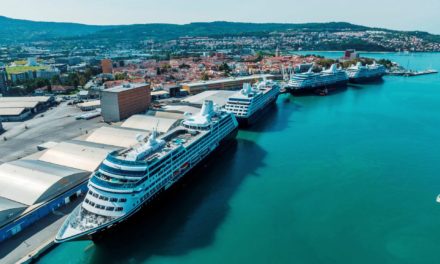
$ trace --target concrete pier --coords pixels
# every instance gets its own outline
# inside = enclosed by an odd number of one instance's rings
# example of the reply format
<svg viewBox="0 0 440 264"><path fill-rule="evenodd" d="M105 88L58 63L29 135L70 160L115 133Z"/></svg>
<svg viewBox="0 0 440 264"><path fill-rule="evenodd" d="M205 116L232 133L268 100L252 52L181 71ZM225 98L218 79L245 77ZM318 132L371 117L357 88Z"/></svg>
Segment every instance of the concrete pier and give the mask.
<svg viewBox="0 0 440 264"><path fill-rule="evenodd" d="M82 195L80 200L78 199L62 208L59 210L55 211L11 238L1 243L0 244L0 264L21 263L30 263L40 255L55 246L53 242L56 234L67 216L76 206L80 204L83 199Z"/></svg>

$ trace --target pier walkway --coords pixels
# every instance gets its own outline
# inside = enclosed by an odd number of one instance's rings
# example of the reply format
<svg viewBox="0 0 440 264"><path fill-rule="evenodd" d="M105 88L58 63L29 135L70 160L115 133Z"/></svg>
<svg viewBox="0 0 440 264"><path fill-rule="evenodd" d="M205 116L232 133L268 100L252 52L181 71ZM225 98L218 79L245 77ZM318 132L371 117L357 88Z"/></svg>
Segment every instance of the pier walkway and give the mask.
<svg viewBox="0 0 440 264"><path fill-rule="evenodd" d="M16 235L0 244L0 264L21 263L30 263L32 259L42 253L53 245L53 241L58 230L67 216L82 200L83 196L76 200L43 218L31 226L25 229Z"/></svg>

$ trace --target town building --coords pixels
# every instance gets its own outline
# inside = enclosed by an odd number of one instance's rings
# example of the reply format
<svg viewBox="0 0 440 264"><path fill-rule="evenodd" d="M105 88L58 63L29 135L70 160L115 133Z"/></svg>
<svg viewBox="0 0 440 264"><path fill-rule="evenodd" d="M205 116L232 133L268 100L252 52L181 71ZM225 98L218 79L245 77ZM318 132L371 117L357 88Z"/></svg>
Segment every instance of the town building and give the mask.
<svg viewBox="0 0 440 264"><path fill-rule="evenodd" d="M358 52L355 52L357 51L353 49L349 49L344 52L344 57L343 55L342 60L351 60L358 59L360 56Z"/></svg>
<svg viewBox="0 0 440 264"><path fill-rule="evenodd" d="M56 95L63 94L68 94L76 89L72 86L55 85L51 85L51 87L46 86L39 88L38 88L33 92L37 95L51 94L58 94Z"/></svg>
<svg viewBox="0 0 440 264"><path fill-rule="evenodd" d="M150 84L146 83L140 84L128 83L101 91L101 111L105 122L117 122L139 113L144 113L149 108L151 101L151 95Z"/></svg>
<svg viewBox="0 0 440 264"><path fill-rule="evenodd" d="M93 100L89 101L77 104L78 109L79 108L83 111L92 111L97 109L100 108L100 100Z"/></svg>
<svg viewBox="0 0 440 264"><path fill-rule="evenodd" d="M170 97L176 97L180 96L180 91L181 87L178 85L166 85L162 88L166 91L167 91Z"/></svg>
<svg viewBox="0 0 440 264"><path fill-rule="evenodd" d="M10 78L13 83L21 82L35 79L35 72L33 71L23 71L25 72L14 73L10 73Z"/></svg>
<svg viewBox="0 0 440 264"><path fill-rule="evenodd" d="M7 90L7 84L8 78L7 74L6 69L5 67L0 67L0 94L2 94L6 92Z"/></svg>
<svg viewBox="0 0 440 264"><path fill-rule="evenodd" d="M54 68L50 69L42 69L37 71L36 74L36 78L48 79L52 79L54 76L58 76L60 75L60 71L58 69Z"/></svg>
<svg viewBox="0 0 440 264"><path fill-rule="evenodd" d="M156 91L152 91L151 94L152 100L154 101L162 99L166 99L170 97L170 96L169 92L168 92L164 90L154 90Z"/></svg>
<svg viewBox="0 0 440 264"><path fill-rule="evenodd" d="M113 64L112 60L108 59L103 59L101 62L102 73L107 74L112 74L113 72Z"/></svg>

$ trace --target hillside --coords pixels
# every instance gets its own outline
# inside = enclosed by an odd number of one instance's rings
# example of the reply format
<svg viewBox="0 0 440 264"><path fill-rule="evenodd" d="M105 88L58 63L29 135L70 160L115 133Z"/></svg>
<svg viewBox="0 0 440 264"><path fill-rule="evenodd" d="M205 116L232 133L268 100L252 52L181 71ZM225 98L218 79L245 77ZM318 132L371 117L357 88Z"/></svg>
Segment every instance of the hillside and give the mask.
<svg viewBox="0 0 440 264"><path fill-rule="evenodd" d="M440 42L440 36L418 31L408 32L366 27L343 22L317 23L292 24L274 23L258 23L218 22L200 22L181 25L173 24L139 24L131 25L99 26L70 23L41 22L13 19L0 16L0 44L39 41L65 40L64 45L69 41L77 41L93 45L97 43L111 45L119 41L125 41L131 43L142 40L153 39L157 41L163 41L177 39L184 36L215 37L245 36L250 37L267 37L274 33L295 33L287 34L297 38L302 36L304 41L300 45L305 48L330 50L335 49L343 49L351 47L364 50L376 50L381 51L401 49L410 49L415 46L415 50L424 50L423 47L429 47L429 50L436 50ZM336 34L345 32L374 32L362 38L355 35L341 38ZM320 36L327 35L335 33L334 36ZM373 33L379 31L383 33Z"/></svg>
<svg viewBox="0 0 440 264"><path fill-rule="evenodd" d="M95 33L102 30L111 28L111 26L95 26L72 23L42 22L14 19L0 16L0 42L16 42L31 41L52 39L56 38L73 37Z"/></svg>
<svg viewBox="0 0 440 264"><path fill-rule="evenodd" d="M312 31L331 31L362 30L367 30L369 27L360 26L342 22L320 23L292 24L268 23L261 24L257 23L218 22L199 22L182 25L168 24L144 24L124 26L120 26L109 29L103 30L94 34L93 37L100 38L136 39L152 38L164 40L177 38L185 36L223 36L228 35L232 36L250 34L263 34L277 31L284 32L293 30Z"/></svg>
<svg viewBox="0 0 440 264"><path fill-rule="evenodd" d="M139 39L152 38L163 40L172 39L184 36L206 36L237 35L253 33L257 34L267 33L277 31L302 30L305 31L324 31L367 30L368 27L360 26L342 22L322 23L291 24L271 23L245 23L223 22L206 22L192 23L183 25L171 24L144 24L113 26L99 26L71 23L43 22L15 19L0 16L0 42L19 42L49 40L59 38L72 38L76 39L85 37L103 39L130 39L135 40Z"/></svg>

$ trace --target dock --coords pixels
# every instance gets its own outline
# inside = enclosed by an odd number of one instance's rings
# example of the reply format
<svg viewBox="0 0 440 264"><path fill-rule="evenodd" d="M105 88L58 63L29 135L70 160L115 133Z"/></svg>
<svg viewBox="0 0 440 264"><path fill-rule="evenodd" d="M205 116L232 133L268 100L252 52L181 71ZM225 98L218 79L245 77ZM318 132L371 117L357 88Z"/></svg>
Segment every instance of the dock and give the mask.
<svg viewBox="0 0 440 264"><path fill-rule="evenodd" d="M82 199L77 199L76 201L69 204L59 210L55 211L37 222L30 227L25 229L16 235L5 241L0 244L0 263L31 263L35 260L42 254L43 254L55 246L54 239L59 229L69 213L81 203Z"/></svg>
<svg viewBox="0 0 440 264"><path fill-rule="evenodd" d="M405 70L389 71L386 75L397 76L412 77L426 75L433 74L437 74L438 72L437 70L429 69L428 70L418 71L409 70Z"/></svg>

